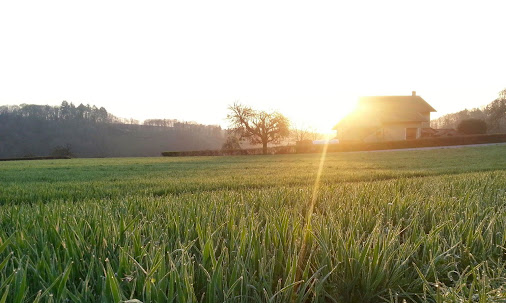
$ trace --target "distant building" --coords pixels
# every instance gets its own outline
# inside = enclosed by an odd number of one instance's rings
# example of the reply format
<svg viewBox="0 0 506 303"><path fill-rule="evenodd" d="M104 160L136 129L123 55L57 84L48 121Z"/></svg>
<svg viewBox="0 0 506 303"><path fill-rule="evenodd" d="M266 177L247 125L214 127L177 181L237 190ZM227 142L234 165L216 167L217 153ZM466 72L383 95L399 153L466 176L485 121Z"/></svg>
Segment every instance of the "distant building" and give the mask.
<svg viewBox="0 0 506 303"><path fill-rule="evenodd" d="M372 142L387 141L410 140L420 138L426 129L430 129L430 113L437 111L413 91L411 96L380 96L360 97L358 104L357 109L338 123L333 129L337 130L337 138L342 142Z"/></svg>

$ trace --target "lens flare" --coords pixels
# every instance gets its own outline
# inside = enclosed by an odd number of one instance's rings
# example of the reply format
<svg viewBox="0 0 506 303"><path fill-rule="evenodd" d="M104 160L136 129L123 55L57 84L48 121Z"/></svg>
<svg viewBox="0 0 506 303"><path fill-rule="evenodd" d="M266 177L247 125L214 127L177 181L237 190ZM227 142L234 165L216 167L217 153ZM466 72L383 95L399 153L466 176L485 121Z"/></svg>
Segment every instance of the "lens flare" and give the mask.
<svg viewBox="0 0 506 303"><path fill-rule="evenodd" d="M304 267L307 261L307 244L309 236L311 232L311 221L314 209L318 196L320 181L323 170L328 148L331 136L329 134L326 138L326 143L324 144L316 176L315 181L312 192L311 199L307 212L305 216L305 220L302 239L301 243L301 247L298 258L297 266L297 270L295 279L295 283L301 280ZM296 285L294 295L297 293L299 283Z"/></svg>

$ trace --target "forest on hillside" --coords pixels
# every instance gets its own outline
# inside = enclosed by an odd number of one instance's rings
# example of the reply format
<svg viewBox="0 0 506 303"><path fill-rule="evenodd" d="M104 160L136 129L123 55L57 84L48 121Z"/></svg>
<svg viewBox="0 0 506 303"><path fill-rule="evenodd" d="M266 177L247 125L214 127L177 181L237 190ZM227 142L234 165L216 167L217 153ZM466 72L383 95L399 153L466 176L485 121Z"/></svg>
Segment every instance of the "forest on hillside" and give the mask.
<svg viewBox="0 0 506 303"><path fill-rule="evenodd" d="M162 151L175 151L213 149L220 149L225 139L225 132L220 126L183 122L172 119L153 119L145 120L142 124L136 120L119 118L109 113L106 108L80 104L79 106L63 101L60 106L39 105L29 104L0 106L0 158L43 156L51 155L63 149L78 157L113 157L136 156L159 156Z"/></svg>
<svg viewBox="0 0 506 303"><path fill-rule="evenodd" d="M487 133L506 133L506 88L499 93L498 98L482 108L474 108L470 110L466 109L458 112L445 115L431 121L431 127L437 129L457 129L458 125L463 121L471 119L476 119L485 121L487 128Z"/></svg>

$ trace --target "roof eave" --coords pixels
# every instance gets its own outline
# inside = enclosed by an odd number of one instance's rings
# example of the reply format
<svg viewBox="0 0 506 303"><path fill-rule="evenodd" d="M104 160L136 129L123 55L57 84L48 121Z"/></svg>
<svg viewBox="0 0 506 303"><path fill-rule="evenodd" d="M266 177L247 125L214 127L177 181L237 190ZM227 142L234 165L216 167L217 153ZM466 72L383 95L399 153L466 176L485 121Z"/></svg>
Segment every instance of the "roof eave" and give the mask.
<svg viewBox="0 0 506 303"><path fill-rule="evenodd" d="M426 106L430 109L429 112L437 112L429 103L422 98L423 97L418 96L420 99L421 100L424 102Z"/></svg>

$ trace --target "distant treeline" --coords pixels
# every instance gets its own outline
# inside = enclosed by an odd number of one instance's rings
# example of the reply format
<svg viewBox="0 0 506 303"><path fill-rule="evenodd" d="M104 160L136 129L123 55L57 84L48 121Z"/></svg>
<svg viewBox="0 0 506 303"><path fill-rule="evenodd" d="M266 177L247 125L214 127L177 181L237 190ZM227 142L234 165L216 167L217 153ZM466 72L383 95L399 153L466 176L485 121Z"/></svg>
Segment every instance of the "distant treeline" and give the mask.
<svg viewBox="0 0 506 303"><path fill-rule="evenodd" d="M109 113L106 108L80 104L79 107L65 101L59 106L39 105L27 104L7 106L0 106L0 158L46 156L53 154L55 150L62 146L70 147L72 154L79 157L109 157L132 156L159 156L161 151L171 150L176 151L204 149L220 149L224 141L225 133L220 126L210 125L203 125L192 122L183 122L172 119L150 119L141 124L137 120L119 118Z"/></svg>
<svg viewBox="0 0 506 303"><path fill-rule="evenodd" d="M469 110L465 109L456 113L448 114L431 121L431 127L439 129L447 129L451 128L456 129L460 122L469 119L479 119L485 121L487 125L487 133L506 133L506 89L499 93L499 97L495 100L483 108L482 109L476 108Z"/></svg>

